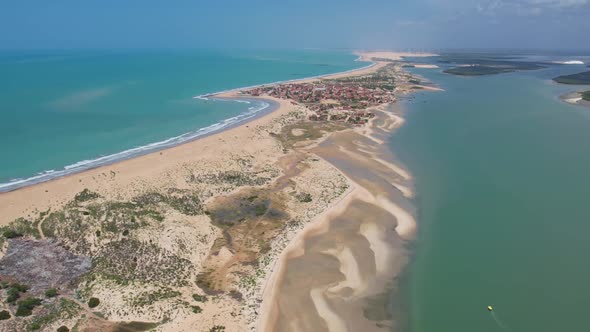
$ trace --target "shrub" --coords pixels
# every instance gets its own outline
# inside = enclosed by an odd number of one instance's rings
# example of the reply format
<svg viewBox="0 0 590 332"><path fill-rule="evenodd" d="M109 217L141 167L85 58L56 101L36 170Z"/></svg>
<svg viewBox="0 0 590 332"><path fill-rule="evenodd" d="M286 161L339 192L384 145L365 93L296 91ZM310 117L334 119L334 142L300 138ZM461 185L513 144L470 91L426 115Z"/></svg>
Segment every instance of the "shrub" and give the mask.
<svg viewBox="0 0 590 332"><path fill-rule="evenodd" d="M93 308L97 307L100 303L99 299L94 297L93 297L89 299L88 304L89 308Z"/></svg>
<svg viewBox="0 0 590 332"><path fill-rule="evenodd" d="M50 298L54 297L58 295L58 290L55 288L51 288L45 291L45 296L49 298Z"/></svg>
<svg viewBox="0 0 590 332"><path fill-rule="evenodd" d="M13 283L11 286L13 288L19 291L20 292L26 292L29 288L28 286L21 284L17 283Z"/></svg>
<svg viewBox="0 0 590 332"><path fill-rule="evenodd" d="M198 306L191 306L191 308L194 314L195 313L201 313L202 311L202 309Z"/></svg>
<svg viewBox="0 0 590 332"><path fill-rule="evenodd" d="M217 326L213 326L210 330L210 332L220 332L225 331L225 326L219 325L215 325Z"/></svg>
<svg viewBox="0 0 590 332"><path fill-rule="evenodd" d="M77 202L84 202L95 199L100 197L100 195L87 189L85 189L79 193L75 195L74 200Z"/></svg>
<svg viewBox="0 0 590 332"><path fill-rule="evenodd" d="M64 326L60 326L57 330L57 332L68 332L70 331L68 327Z"/></svg>
<svg viewBox="0 0 590 332"><path fill-rule="evenodd" d="M0 310L0 320L6 320L10 318L11 317L10 313L6 310L2 310L1 312Z"/></svg>
<svg viewBox="0 0 590 332"><path fill-rule="evenodd" d="M301 202L307 203L312 202L312 198L311 194L307 193L300 193L297 195L297 199Z"/></svg>
<svg viewBox="0 0 590 332"><path fill-rule="evenodd" d="M207 297L205 295L193 294L192 296L195 301L200 302L205 302L207 301Z"/></svg>
<svg viewBox="0 0 590 332"><path fill-rule="evenodd" d="M12 288L12 287L8 289L7 294L6 302L9 303L14 303L19 297L20 299L20 293L16 288Z"/></svg>
<svg viewBox="0 0 590 332"><path fill-rule="evenodd" d="M24 316L29 316L31 315L34 308L42 303L42 300L37 298L27 298L29 299L22 300L18 302L17 312L16 310L15 316L23 317Z"/></svg>
<svg viewBox="0 0 590 332"><path fill-rule="evenodd" d="M8 239L17 238L17 237L21 237L24 236L20 233L16 231L11 229L8 229L3 231L3 236Z"/></svg>

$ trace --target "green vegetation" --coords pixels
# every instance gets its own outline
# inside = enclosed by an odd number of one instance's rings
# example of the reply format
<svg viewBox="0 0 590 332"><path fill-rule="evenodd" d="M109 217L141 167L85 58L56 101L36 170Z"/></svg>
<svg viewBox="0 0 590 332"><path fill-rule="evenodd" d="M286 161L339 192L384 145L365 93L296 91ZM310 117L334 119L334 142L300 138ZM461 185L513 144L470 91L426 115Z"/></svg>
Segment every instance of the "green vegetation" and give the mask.
<svg viewBox="0 0 590 332"><path fill-rule="evenodd" d="M11 317L10 313L6 310L2 310L1 312L0 310L0 320L6 320L11 318Z"/></svg>
<svg viewBox="0 0 590 332"><path fill-rule="evenodd" d="M208 299L207 296L204 295L194 294L192 296L195 301L200 302L207 302Z"/></svg>
<svg viewBox="0 0 590 332"><path fill-rule="evenodd" d="M15 315L20 317L29 316L31 315L34 308L42 303L42 300L37 298L31 297L33 298L28 298L24 300L19 301L17 309Z"/></svg>
<svg viewBox="0 0 590 332"><path fill-rule="evenodd" d="M22 237L22 234L17 232L17 231L10 229L8 229L3 231L3 236L8 239L10 239L18 237Z"/></svg>
<svg viewBox="0 0 590 332"><path fill-rule="evenodd" d="M100 303L100 300L98 298L92 297L91 297L88 302L88 306L89 308L93 308L97 307Z"/></svg>
<svg viewBox="0 0 590 332"><path fill-rule="evenodd" d="M560 76L553 79L556 82L564 84L579 85L586 85L590 84L590 71L585 72L569 75Z"/></svg>
<svg viewBox="0 0 590 332"><path fill-rule="evenodd" d="M271 178L265 177L261 177L243 172L233 171L225 171L215 174L209 174L194 176L196 175L189 175L188 182L196 183L217 184L228 184L239 187L242 186L258 186L263 185L269 182Z"/></svg>
<svg viewBox="0 0 590 332"><path fill-rule="evenodd" d="M16 283L12 283L6 293L7 297L6 298L6 302L9 303L13 303L20 298L20 294L25 292L28 290L28 286Z"/></svg>
<svg viewBox="0 0 590 332"><path fill-rule="evenodd" d="M60 326L57 330L57 332L68 332L70 331L68 327L66 326Z"/></svg>
<svg viewBox="0 0 590 332"><path fill-rule="evenodd" d="M193 305L192 304L191 309L193 313L197 313L197 314L202 312L202 310L199 306Z"/></svg>
<svg viewBox="0 0 590 332"><path fill-rule="evenodd" d="M102 276L103 278L112 280L121 285L126 285L132 280L141 280L145 282L168 286L186 286L193 267L192 263L188 260L180 257L169 251L160 247L153 243L143 242L133 239L123 239L125 240L111 242L103 246L100 255L93 260L94 270L96 274Z"/></svg>
<svg viewBox="0 0 590 332"><path fill-rule="evenodd" d="M225 331L225 326L219 325L217 325L213 327L210 330L210 332L221 332Z"/></svg>
<svg viewBox="0 0 590 332"><path fill-rule="evenodd" d="M84 189L83 191L75 195L74 200L74 201L79 202L84 202L96 199L100 197L101 196L97 193L93 192L88 189Z"/></svg>
<svg viewBox="0 0 590 332"><path fill-rule="evenodd" d="M48 325L60 319L69 319L75 317L79 313L81 309L79 305L72 301L67 299L61 298L60 300L49 305L44 307L47 309L43 311L44 315L39 315L33 318L29 327L30 330L39 330Z"/></svg>
<svg viewBox="0 0 590 332"><path fill-rule="evenodd" d="M173 288L166 287L152 292L143 292L129 302L131 306L145 306L150 305L158 301L164 300L177 297L181 295L181 293L172 289Z"/></svg>
<svg viewBox="0 0 590 332"><path fill-rule="evenodd" d="M306 203L312 202L312 198L311 194L302 192L302 193L297 194L296 198L301 202Z"/></svg>
<svg viewBox="0 0 590 332"><path fill-rule="evenodd" d="M588 91L582 92L582 95L581 93L583 100L590 101L590 90Z"/></svg>
<svg viewBox="0 0 590 332"><path fill-rule="evenodd" d="M135 198L133 201L143 208L160 204L166 204L178 211L186 215L198 215L203 214L203 208L202 203L197 194L189 190L171 189L168 195L164 195L156 192L145 194Z"/></svg>
<svg viewBox="0 0 590 332"><path fill-rule="evenodd" d="M45 295L47 298L51 298L57 296L58 294L58 290L55 288L51 288L45 291Z"/></svg>
<svg viewBox="0 0 590 332"><path fill-rule="evenodd" d="M38 231L36 226L40 219L33 221L28 220L24 218L18 218L12 222L9 226L0 227L0 231L3 237L0 241L1 245L5 239L12 239L25 236L28 236L36 238L40 238Z"/></svg>

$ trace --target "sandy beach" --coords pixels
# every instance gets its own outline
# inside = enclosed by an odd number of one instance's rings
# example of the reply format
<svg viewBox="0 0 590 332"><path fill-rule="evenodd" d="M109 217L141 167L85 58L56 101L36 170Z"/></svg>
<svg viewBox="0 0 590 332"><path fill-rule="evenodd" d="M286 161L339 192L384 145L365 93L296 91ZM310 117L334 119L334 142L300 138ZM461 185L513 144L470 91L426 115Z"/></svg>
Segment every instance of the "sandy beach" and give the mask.
<svg viewBox="0 0 590 332"><path fill-rule="evenodd" d="M571 92L564 95L560 96L560 100L562 100L562 101L570 104L575 105L590 107L590 101L584 100L582 96L582 92L576 92L578 91L574 92Z"/></svg>
<svg viewBox="0 0 590 332"><path fill-rule="evenodd" d="M80 331L91 331L93 326L101 325L107 331L127 322L148 322L157 324L157 331L207 331L222 325L226 331L325 330L333 331L378 330L399 326L393 317L386 315L368 318L361 313L367 299L381 296L395 288L390 283L407 262L406 242L412 240L416 230L415 213L410 201L414 194L410 175L381 144L397 128L403 124L403 112L395 105L383 105L372 109L377 116L364 126L349 128L337 123L309 123L306 119L313 113L304 106L290 100L261 96L278 104L276 110L234 128L168 149L5 193L0 193L0 225L14 227L41 242L54 236L78 256L107 259L106 270L123 263L107 256L104 248L124 238L141 249L148 243L160 261L147 263L145 269L162 267L168 257L181 266L174 269L179 275L172 281L165 275L149 278L137 271L127 274L130 279L123 282L98 269L84 278L75 289L64 286L62 298L85 302L92 296L101 298L100 316L83 319L57 320L46 327L49 332L62 324L78 326ZM320 267L317 280L292 289L288 281L299 278L290 271L307 271L313 266ZM374 73L388 65L387 61L377 61L374 65L352 72L330 75L322 79L337 79ZM113 213L142 221L139 225L104 226ZM413 54L376 52L362 54L361 59L383 58L398 60L403 56L430 56ZM77 234L62 221L72 219L83 228ZM235 98L243 95L242 91L230 91L214 97ZM285 309L286 302L305 305L295 312ZM409 94L411 85L401 85L396 89ZM13 248L4 241L2 256ZM125 235L117 234L116 227L129 229ZM368 210L377 217L371 219L362 218ZM330 234L337 234L337 239L329 239ZM314 78L297 83L318 81ZM360 169L371 170L361 175Z"/></svg>

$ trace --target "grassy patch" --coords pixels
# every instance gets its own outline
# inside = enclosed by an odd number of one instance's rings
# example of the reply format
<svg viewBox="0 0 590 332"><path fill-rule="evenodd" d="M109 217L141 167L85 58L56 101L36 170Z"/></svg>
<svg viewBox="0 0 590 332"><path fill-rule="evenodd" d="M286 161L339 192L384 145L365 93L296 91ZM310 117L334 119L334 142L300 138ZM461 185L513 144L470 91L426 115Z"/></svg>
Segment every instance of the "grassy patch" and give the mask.
<svg viewBox="0 0 590 332"><path fill-rule="evenodd" d="M18 302L18 306L14 316L16 316L20 317L29 316L32 314L32 310L37 306L39 306L42 302L42 300L37 298L27 298L27 299L19 301Z"/></svg>
<svg viewBox="0 0 590 332"><path fill-rule="evenodd" d="M136 297L130 301L130 305L135 306L140 306L138 307L150 305L156 302L177 297L181 295L181 293L170 288L166 287L152 292L142 292Z"/></svg>

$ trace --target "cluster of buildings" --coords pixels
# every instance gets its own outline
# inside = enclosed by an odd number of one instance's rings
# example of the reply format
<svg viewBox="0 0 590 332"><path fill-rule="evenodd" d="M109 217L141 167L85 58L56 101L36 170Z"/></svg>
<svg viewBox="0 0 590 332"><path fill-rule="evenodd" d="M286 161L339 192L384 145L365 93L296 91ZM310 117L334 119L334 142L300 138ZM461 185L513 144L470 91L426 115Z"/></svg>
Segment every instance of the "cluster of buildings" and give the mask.
<svg viewBox="0 0 590 332"><path fill-rule="evenodd" d="M328 80L306 83L292 83L259 87L251 89L247 93L253 96L265 95L283 99L290 99L297 103L303 104L315 114L309 117L312 121L344 121L360 125L364 124L369 119L374 116L371 112L367 112L366 108L396 101L393 92L395 87L392 79L368 77L350 78L339 80Z"/></svg>

